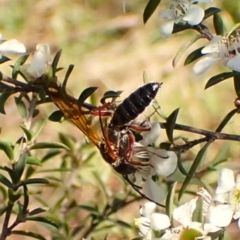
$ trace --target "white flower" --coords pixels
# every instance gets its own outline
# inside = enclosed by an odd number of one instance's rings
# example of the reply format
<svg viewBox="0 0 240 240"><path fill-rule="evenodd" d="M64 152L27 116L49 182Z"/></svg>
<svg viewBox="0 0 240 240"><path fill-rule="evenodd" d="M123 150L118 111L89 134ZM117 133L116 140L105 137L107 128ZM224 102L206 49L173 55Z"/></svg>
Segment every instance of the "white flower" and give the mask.
<svg viewBox="0 0 240 240"><path fill-rule="evenodd" d="M219 230L220 228L225 227L229 225L232 219L232 212L230 211L228 206L223 204L218 205L213 202L213 198L211 196L208 192L208 191L203 188L200 188L197 193L198 195L202 197L202 214L204 218L205 216L205 230L208 232L215 232ZM225 216L223 217L218 217L220 216Z"/></svg>
<svg viewBox="0 0 240 240"><path fill-rule="evenodd" d="M159 15L166 20L160 27L160 32L163 37L167 37L171 34L173 30L174 24L185 24L187 23L191 25L197 25L203 20L204 16L204 10L200 7L196 5L196 3L201 2L207 3L212 1L210 0L197 0L199 1L193 0L171 0L171 1L167 8L163 10L160 10Z"/></svg>
<svg viewBox="0 0 240 240"><path fill-rule="evenodd" d="M214 200L220 203L224 204L225 205L220 205L218 206L222 206L218 208L222 211L222 219L221 224L223 225L227 225L231 222L232 216L234 219L238 219L238 225L240 229L240 174L237 175L236 180L235 182L234 178L234 174L232 170L226 168L222 168L224 169L221 169L217 187L214 198ZM216 218L216 220L220 221L221 220Z"/></svg>
<svg viewBox="0 0 240 240"><path fill-rule="evenodd" d="M232 70L240 72L240 55L239 51L240 47L240 38L239 34L234 35L236 36L229 36L231 37L223 36L216 36L202 49L201 53L206 55L196 63L193 67L193 69L194 73L199 75L203 73L211 67L214 63L219 61L223 63L223 65L224 65Z"/></svg>
<svg viewBox="0 0 240 240"><path fill-rule="evenodd" d="M24 44L15 39L11 39L11 40L4 41L1 43L0 44L0 58L2 57L1 53L7 53L11 52L16 53L24 53L26 52L26 48L25 48ZM0 33L0 39L2 42L2 36Z"/></svg>
<svg viewBox="0 0 240 240"><path fill-rule="evenodd" d="M138 227L140 235L145 239L143 240L150 240L154 239L153 232L154 231L160 231L166 229L171 226L170 225L170 221L169 217L165 214L157 213L154 212L156 208L156 204L152 202L146 202L140 209L140 213L141 217L136 219L135 220L135 225Z"/></svg>
<svg viewBox="0 0 240 240"><path fill-rule="evenodd" d="M50 48L48 44L44 43L40 44L39 43L36 47L36 50L32 58L32 60L29 67L26 70L28 74L32 77L37 78L42 76L46 72L48 68L51 63L50 54Z"/></svg>

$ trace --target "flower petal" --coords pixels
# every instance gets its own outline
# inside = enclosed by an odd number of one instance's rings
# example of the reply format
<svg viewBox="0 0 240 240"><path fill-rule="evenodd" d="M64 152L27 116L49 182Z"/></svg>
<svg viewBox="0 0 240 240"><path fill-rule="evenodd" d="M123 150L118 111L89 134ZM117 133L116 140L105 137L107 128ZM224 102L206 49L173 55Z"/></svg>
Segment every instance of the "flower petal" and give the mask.
<svg viewBox="0 0 240 240"><path fill-rule="evenodd" d="M159 203L160 203L165 199L166 195L161 187L154 182L151 177L152 176L149 176L143 186L142 191L143 189L143 194L153 201Z"/></svg>
<svg viewBox="0 0 240 240"><path fill-rule="evenodd" d="M170 20L170 21L163 22L160 27L160 33L162 37L166 38L171 35L173 30L174 24L174 20Z"/></svg>
<svg viewBox="0 0 240 240"><path fill-rule="evenodd" d="M188 11L182 19L185 21L186 21L191 25L196 25L200 23L203 19L204 15L204 10L200 7L196 5L191 5L191 6Z"/></svg>
<svg viewBox="0 0 240 240"><path fill-rule="evenodd" d="M211 56L207 56L201 59L196 63L194 64L193 69L194 73L198 75L200 75L204 73L206 71L216 62L220 60L220 58L215 57Z"/></svg>
<svg viewBox="0 0 240 240"><path fill-rule="evenodd" d="M202 50L201 53L203 54L212 53L216 53L216 52L218 53L220 51L219 46L219 42L223 40L222 39L223 37L218 35L216 36L214 36Z"/></svg>
<svg viewBox="0 0 240 240"><path fill-rule="evenodd" d="M224 227L228 226L231 222L233 214L233 211L230 205L226 204L220 204L222 205L212 206L210 208L208 214L206 217L207 221L212 224L218 227Z"/></svg>
<svg viewBox="0 0 240 240"><path fill-rule="evenodd" d="M150 155L150 159L149 161L155 172L154 171L153 175L157 174L159 176L163 176L165 177L171 175L175 170L177 166L177 157L176 153L172 151L168 151L164 149L157 149L149 147L148 150Z"/></svg>
<svg viewBox="0 0 240 240"><path fill-rule="evenodd" d="M36 50L34 54L30 65L27 71L31 76L37 78L43 75L47 70L48 66L50 62L50 48L48 44L42 43L44 44L39 44L36 46Z"/></svg>
<svg viewBox="0 0 240 240"><path fill-rule="evenodd" d="M150 220L149 218L141 217L140 218L134 219L134 222L136 226L139 230L139 234L142 236L147 237L145 236L149 236L149 233L151 236Z"/></svg>
<svg viewBox="0 0 240 240"><path fill-rule="evenodd" d="M227 61L226 66L232 70L239 72L240 72L240 54L237 54L236 56Z"/></svg>
<svg viewBox="0 0 240 240"><path fill-rule="evenodd" d="M180 223L181 223L182 226L185 227L185 228L189 226L192 221L192 217L193 211L194 211L196 207L196 203L198 198L194 198L188 202L174 209L173 214L173 218Z"/></svg>
<svg viewBox="0 0 240 240"><path fill-rule="evenodd" d="M145 146L147 146L154 143L159 137L161 132L161 128L159 123L157 122L153 122L152 124L151 122L151 127L150 131L144 132L141 134L143 138L144 139L139 142L141 143Z"/></svg>
<svg viewBox="0 0 240 240"><path fill-rule="evenodd" d="M171 225L169 217L165 214L157 213L153 213L150 218L151 222L151 229L153 229L155 231L159 231L167 228Z"/></svg>
<svg viewBox="0 0 240 240"><path fill-rule="evenodd" d="M159 16L165 19L174 19L174 13L172 9L167 8L167 9L160 10L158 14L159 14Z"/></svg>
<svg viewBox="0 0 240 240"><path fill-rule="evenodd" d="M222 194L231 191L235 185L234 174L232 170L226 168L222 168L220 171L219 176L218 183L216 191L216 194Z"/></svg>
<svg viewBox="0 0 240 240"><path fill-rule="evenodd" d="M154 202L150 202L151 201L144 203L144 204L140 209L140 215L147 218L150 218L151 214L155 211L156 207L156 204Z"/></svg>
<svg viewBox="0 0 240 240"><path fill-rule="evenodd" d="M15 39L10 40L6 41L1 44L0 45L0 52L11 52L20 53L24 53L26 52L26 48L25 48L24 44L23 44L17 40Z"/></svg>

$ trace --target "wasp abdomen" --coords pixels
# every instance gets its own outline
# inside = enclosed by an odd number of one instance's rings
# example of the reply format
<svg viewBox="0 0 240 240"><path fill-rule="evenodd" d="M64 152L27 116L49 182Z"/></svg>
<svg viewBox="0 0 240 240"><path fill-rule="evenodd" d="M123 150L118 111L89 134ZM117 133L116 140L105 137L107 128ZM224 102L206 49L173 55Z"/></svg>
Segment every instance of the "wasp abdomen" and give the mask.
<svg viewBox="0 0 240 240"><path fill-rule="evenodd" d="M145 109L151 102L155 97L162 83L154 82L153 83L149 83L139 88L134 92L127 97L116 109L110 122L109 127L115 128L116 127L120 127L128 123L132 120L134 119L145 110Z"/></svg>

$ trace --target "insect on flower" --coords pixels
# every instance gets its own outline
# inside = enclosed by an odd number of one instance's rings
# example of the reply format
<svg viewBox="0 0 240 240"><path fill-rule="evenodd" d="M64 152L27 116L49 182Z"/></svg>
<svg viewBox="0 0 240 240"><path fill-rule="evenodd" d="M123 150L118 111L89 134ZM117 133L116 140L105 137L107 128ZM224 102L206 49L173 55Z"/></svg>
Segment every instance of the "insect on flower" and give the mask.
<svg viewBox="0 0 240 240"><path fill-rule="evenodd" d="M139 132L149 130L149 127L144 124L144 122L139 123L134 119L149 105L156 95L162 83L149 83L139 88L134 92L113 110L111 108L111 103L106 103L99 107L96 107L92 105L84 104L80 104L80 102L66 92L65 85L60 85L55 81L49 81L44 83L46 92L52 100L55 105L63 112L65 116L73 122L93 143L99 150L105 161L111 164L116 171L123 175L127 175L135 172L140 163L132 161L131 158L133 151L133 147L135 140L134 136L130 129L133 129ZM101 134L98 134L92 127L87 118L87 114L99 116L99 118L101 129ZM102 116L107 116L112 117L108 125L103 125Z"/></svg>

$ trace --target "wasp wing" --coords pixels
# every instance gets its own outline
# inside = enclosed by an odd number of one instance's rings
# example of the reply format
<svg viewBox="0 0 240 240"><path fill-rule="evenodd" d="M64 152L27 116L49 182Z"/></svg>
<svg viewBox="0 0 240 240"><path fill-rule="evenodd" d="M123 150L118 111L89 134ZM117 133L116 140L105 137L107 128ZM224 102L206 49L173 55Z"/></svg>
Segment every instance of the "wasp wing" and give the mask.
<svg viewBox="0 0 240 240"><path fill-rule="evenodd" d="M61 85L54 81L50 81L46 83L44 83L46 93L47 93L55 105L63 112L65 116L73 122L99 149L100 141L101 143L101 139L98 135L96 130L95 132L94 130L86 117L84 112L83 111L83 106L73 97L67 93L65 87Z"/></svg>

